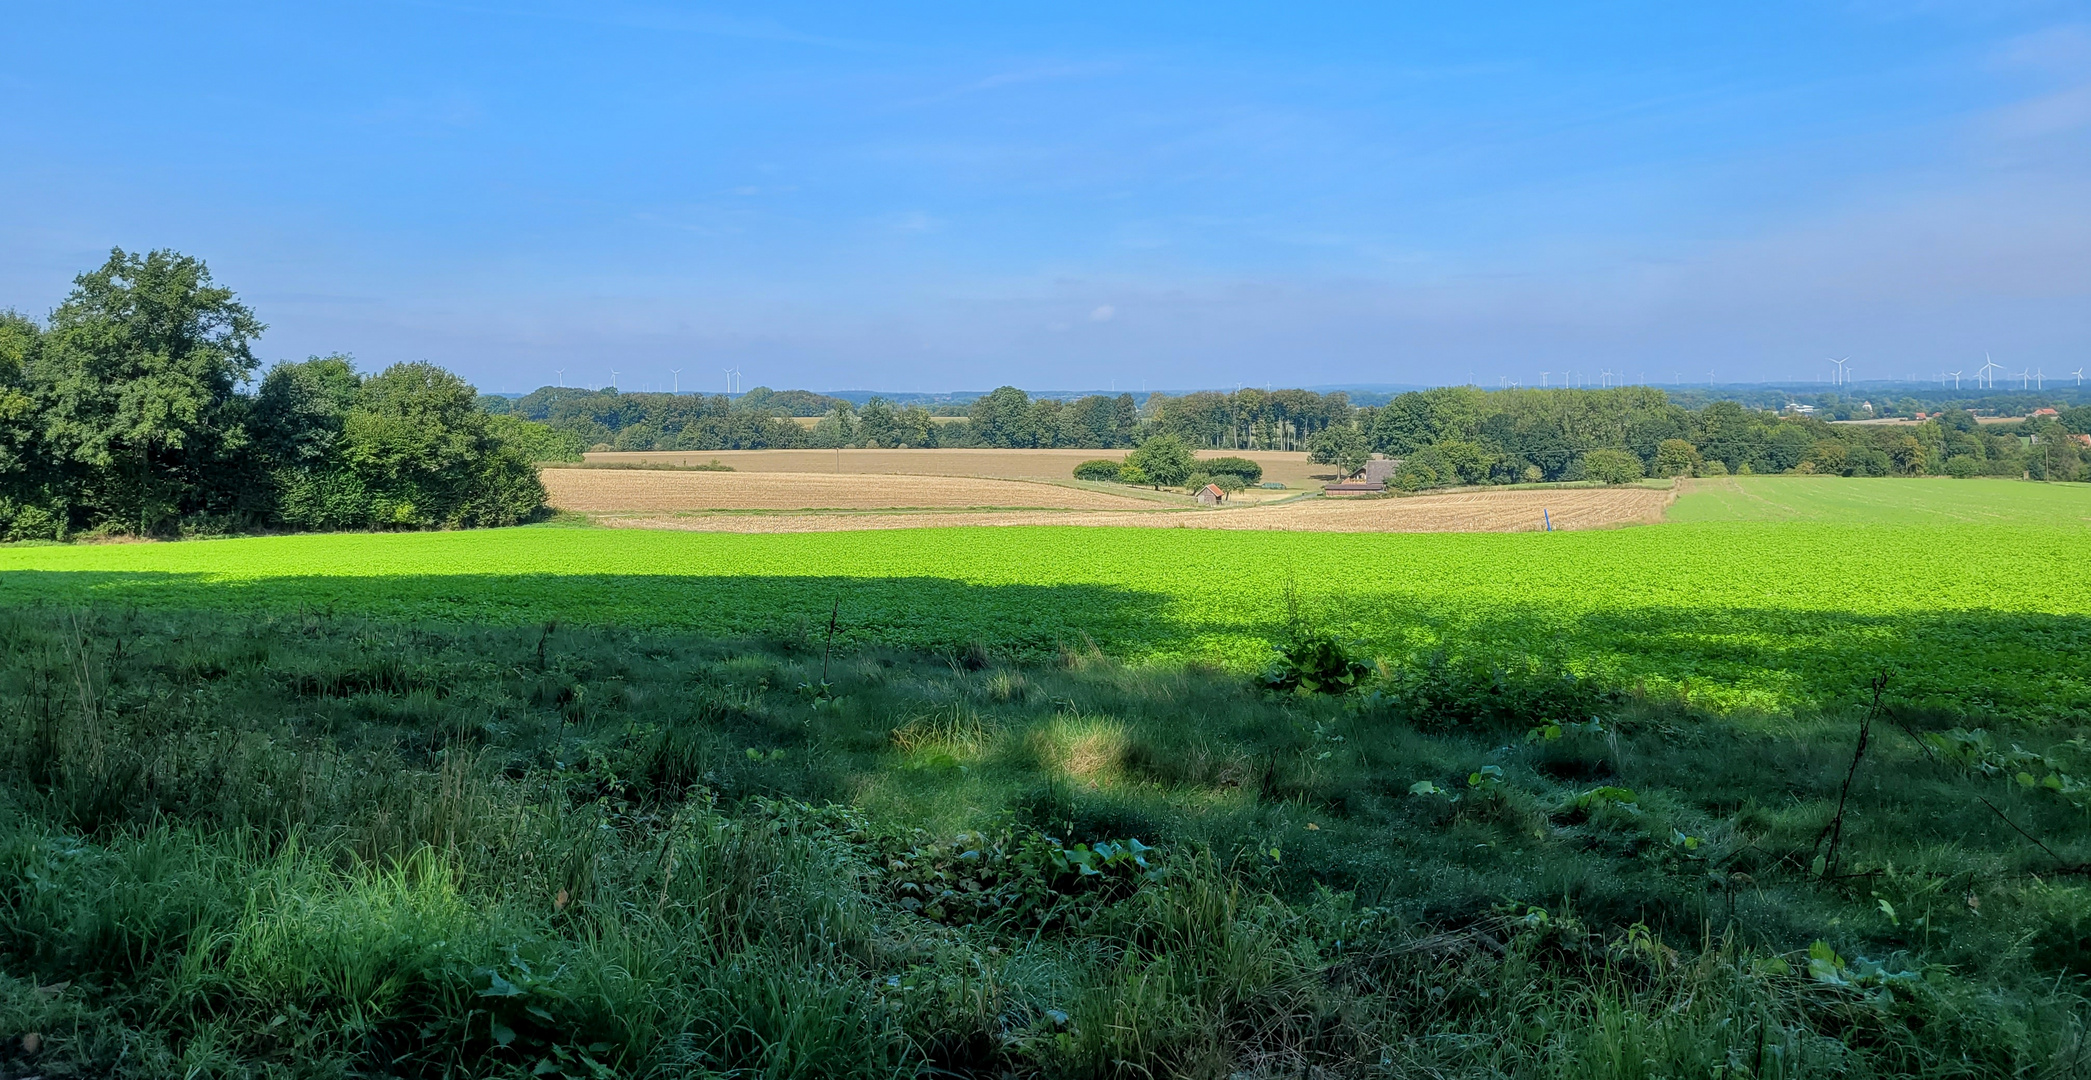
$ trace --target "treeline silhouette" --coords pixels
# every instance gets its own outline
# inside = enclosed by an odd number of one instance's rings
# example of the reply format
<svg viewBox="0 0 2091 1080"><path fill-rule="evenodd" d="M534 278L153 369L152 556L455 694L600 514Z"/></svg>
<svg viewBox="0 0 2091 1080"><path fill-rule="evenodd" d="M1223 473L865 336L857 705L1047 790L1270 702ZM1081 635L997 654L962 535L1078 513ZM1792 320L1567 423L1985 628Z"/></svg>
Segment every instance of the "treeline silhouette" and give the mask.
<svg viewBox="0 0 2091 1080"><path fill-rule="evenodd" d="M556 438L547 429L482 412L474 389L449 371L424 363L397 364L375 375L361 375L341 356L277 364L251 393L244 388L261 366L252 346L266 326L197 260L166 249L137 255L117 249L101 267L76 277L72 291L44 322L12 311L0 312L0 538L62 539L82 534L198 535L251 530L465 527L513 524L541 513L545 496L532 462Z"/></svg>
<svg viewBox="0 0 2091 1080"><path fill-rule="evenodd" d="M2091 409L2082 407L2002 424L1982 423L1964 408L1927 412L1908 399L1860 411L1866 418L1904 408L1907 422L1873 425L1829 422L1820 416L1717 400L1690 409L1654 387L1486 390L1446 387L1397 395L1379 407L1354 407L1342 392L1249 389L1179 395L1036 397L1006 385L971 402L964 417L936 416L920 404L901 406L874 396L861 409L844 400L806 392L758 389L738 397L544 388L517 400L483 398L488 409L548 425L568 455L587 450L649 451L856 447L895 448L959 447L1129 449L1162 435L1201 449L1310 451L1320 460L1356 467L1373 453L1403 460L1395 482L1404 488L1698 474L1805 472L1853 476L1986 475L2085 480L2087 447L2077 436L2091 429Z"/></svg>

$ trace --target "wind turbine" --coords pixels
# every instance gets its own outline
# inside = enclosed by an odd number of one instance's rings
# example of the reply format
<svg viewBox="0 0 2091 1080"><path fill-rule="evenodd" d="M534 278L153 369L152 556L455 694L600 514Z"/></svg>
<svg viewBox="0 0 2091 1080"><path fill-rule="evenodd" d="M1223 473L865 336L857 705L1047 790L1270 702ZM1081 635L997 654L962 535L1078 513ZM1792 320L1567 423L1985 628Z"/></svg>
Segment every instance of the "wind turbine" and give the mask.
<svg viewBox="0 0 2091 1080"><path fill-rule="evenodd" d="M2027 389L2027 384L2029 380L2029 374L2027 370L2022 369L2020 376L2022 383L2022 390Z"/></svg>
<svg viewBox="0 0 2091 1080"><path fill-rule="evenodd" d="M1548 388L1549 378L1551 373L1547 371L1542 371L1542 388Z"/></svg>
<svg viewBox="0 0 2091 1080"><path fill-rule="evenodd" d="M2002 368L1994 363L1989 354L1985 353L1985 364L1978 372L1978 387L1984 385L1984 377L1986 376L1988 388L1994 388L1994 378L1993 369Z"/></svg>
<svg viewBox="0 0 2091 1080"><path fill-rule="evenodd" d="M1848 383L1848 377L1847 366L1849 357L1841 359L1835 358L1829 358L1829 362L1837 366L1837 374L1835 380L1835 385L1844 385Z"/></svg>
<svg viewBox="0 0 2091 1080"><path fill-rule="evenodd" d="M2036 369L2034 374L2035 388L2037 389L2044 390L2044 371L2040 369Z"/></svg>
<svg viewBox="0 0 2091 1080"><path fill-rule="evenodd" d="M671 393L679 393L679 374L681 369L671 369L672 385Z"/></svg>
<svg viewBox="0 0 2091 1080"><path fill-rule="evenodd" d="M2071 374L2077 379L2077 384L2080 388L2083 383L2083 369L2081 367Z"/></svg>
<svg viewBox="0 0 2091 1080"><path fill-rule="evenodd" d="M1956 391L1960 388L1960 379L1963 372L1956 369L1956 372L1948 373L1953 378Z"/></svg>
<svg viewBox="0 0 2091 1080"><path fill-rule="evenodd" d="M742 384L741 376L742 374L736 365L732 372L733 378L733 384L735 392L740 392Z"/></svg>
<svg viewBox="0 0 2091 1080"><path fill-rule="evenodd" d="M555 373L557 377L557 383L560 388L564 387L563 377L564 373L564 369L555 369Z"/></svg>
<svg viewBox="0 0 2091 1080"><path fill-rule="evenodd" d="M611 376L610 385L614 391L618 389L618 380L619 372L615 369L611 369Z"/></svg>

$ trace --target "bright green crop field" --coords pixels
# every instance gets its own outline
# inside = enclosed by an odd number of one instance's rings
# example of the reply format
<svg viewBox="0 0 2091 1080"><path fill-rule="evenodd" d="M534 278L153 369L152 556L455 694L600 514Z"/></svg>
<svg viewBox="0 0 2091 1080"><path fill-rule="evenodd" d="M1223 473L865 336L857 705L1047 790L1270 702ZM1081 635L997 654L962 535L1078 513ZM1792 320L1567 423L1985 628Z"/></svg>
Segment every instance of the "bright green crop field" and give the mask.
<svg viewBox="0 0 2091 1080"><path fill-rule="evenodd" d="M1676 522L1733 521L1807 521L1882 524L2060 524L2091 525L2091 484L2031 483L2006 479L1805 477L1791 476L1749 476L1694 481L1669 510L1666 519Z"/></svg>
<svg viewBox="0 0 2091 1080"><path fill-rule="evenodd" d="M1875 496L1935 500L1969 491L1976 506L2021 508L1996 525L1913 511L1886 525L1817 521L1698 521L1599 532L1536 534L1336 534L1046 527L743 535L538 527L476 532L291 536L181 543L21 548L0 551L0 603L98 604L173 609L313 609L389 617L509 624L546 621L818 639L839 602L838 642L952 650L975 644L1023 656L1094 646L1130 660L1200 660L1239 670L1260 666L1284 623L1289 585L1309 616L1391 661L1439 649L1469 659L1532 658L1708 710L1785 713L1852 701L1874 674L1888 672L1904 701L2029 719L2091 716L2091 531L2070 511L2091 489L1953 481L1852 481L1849 496L1822 480L1741 483L1742 498L1778 496L1789 506L1852 504ZM1691 497L1679 503L1684 516L1719 516Z"/></svg>

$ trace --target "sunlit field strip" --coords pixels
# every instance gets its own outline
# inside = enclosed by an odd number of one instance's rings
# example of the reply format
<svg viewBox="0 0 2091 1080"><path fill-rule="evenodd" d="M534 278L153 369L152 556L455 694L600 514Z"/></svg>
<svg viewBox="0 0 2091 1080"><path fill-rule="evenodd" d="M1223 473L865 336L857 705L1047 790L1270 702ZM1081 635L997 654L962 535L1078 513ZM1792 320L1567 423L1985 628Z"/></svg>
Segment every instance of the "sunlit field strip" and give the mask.
<svg viewBox="0 0 2091 1080"><path fill-rule="evenodd" d="M1867 526L1800 523L1710 523L1586 533L1414 535L1253 533L1039 527L780 535L739 535L534 528L479 532L297 536L166 544L24 548L0 552L0 600L248 609L318 608L388 617L511 623L552 619L732 635L806 632L840 599L843 641L913 648L954 648L975 642L1036 655L1092 643L1131 660L1202 660L1244 670L1259 666L1284 617L1283 591L1293 586L1309 614L1391 658L1437 648L1472 656L1529 655L1716 709L1784 710L1852 697L1870 675L1889 669L1908 697L2029 716L2079 715L2091 704L2091 573L2085 573L2085 530L2067 526Z"/></svg>

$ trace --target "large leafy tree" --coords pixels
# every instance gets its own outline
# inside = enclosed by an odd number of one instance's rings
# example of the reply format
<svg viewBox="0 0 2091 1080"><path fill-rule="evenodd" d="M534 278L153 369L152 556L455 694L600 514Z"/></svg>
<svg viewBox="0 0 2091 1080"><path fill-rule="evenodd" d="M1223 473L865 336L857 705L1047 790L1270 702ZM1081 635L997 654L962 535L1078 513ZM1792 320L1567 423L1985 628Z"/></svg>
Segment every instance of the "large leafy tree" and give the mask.
<svg viewBox="0 0 2091 1080"><path fill-rule="evenodd" d="M1182 485L1189 478L1197 464L1194 453L1188 443L1175 435L1163 434L1149 438L1127 456L1127 465L1137 469L1147 482L1157 487Z"/></svg>
<svg viewBox="0 0 2091 1080"><path fill-rule="evenodd" d="M38 323L13 311L0 311L0 533L9 539L54 535L61 530L46 508L42 481L48 480L44 456L38 452L36 415L26 379L43 335Z"/></svg>
<svg viewBox="0 0 2091 1080"><path fill-rule="evenodd" d="M239 494L204 481L244 447L246 401L236 389L258 366L250 343L266 329L229 289L216 284L202 261L162 249L141 255L115 249L101 268L76 277L73 291L53 314L30 372L45 439L54 457L77 472L81 505L93 523L151 533L185 512L231 509Z"/></svg>
<svg viewBox="0 0 2091 1080"><path fill-rule="evenodd" d="M1003 386L976 400L968 410L972 433L981 445L1002 448L1032 446L1036 438L1030 426L1031 413L1029 396L1022 390L1012 386Z"/></svg>
<svg viewBox="0 0 2091 1080"><path fill-rule="evenodd" d="M404 363L364 380L343 425L341 459L357 478L366 497L369 524L398 527L472 527L513 524L526 519L543 505L545 494L524 447L503 440L477 407L475 390L454 374L428 363Z"/></svg>
<svg viewBox="0 0 2091 1080"><path fill-rule="evenodd" d="M271 466L308 468L321 465L336 457L348 414L356 403L362 380L347 356L336 355L274 365L264 378L254 404L251 424L255 441Z"/></svg>
<svg viewBox="0 0 2091 1080"><path fill-rule="evenodd" d="M1331 464L1337 466L1341 478L1347 479L1363 470L1371 455L1370 443L1365 435L1352 427L1327 427L1309 439L1310 461L1321 464Z"/></svg>

